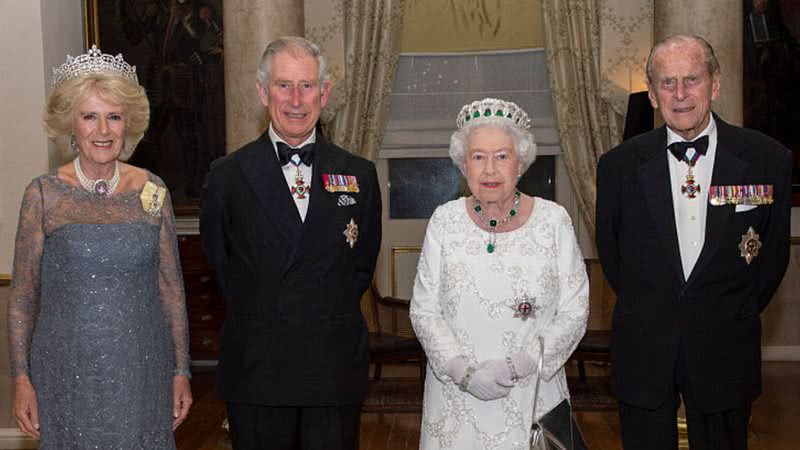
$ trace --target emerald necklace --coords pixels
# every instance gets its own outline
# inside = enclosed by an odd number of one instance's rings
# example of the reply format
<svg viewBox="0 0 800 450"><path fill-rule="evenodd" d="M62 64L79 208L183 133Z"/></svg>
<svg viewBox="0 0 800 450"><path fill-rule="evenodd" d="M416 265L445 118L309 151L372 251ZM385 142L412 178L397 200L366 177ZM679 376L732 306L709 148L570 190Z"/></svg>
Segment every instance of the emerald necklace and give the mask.
<svg viewBox="0 0 800 450"><path fill-rule="evenodd" d="M488 219L484 216L482 207L479 200L474 195L472 196L473 208L482 223L489 228L489 240L486 249L488 253L493 253L496 248L496 230L497 226L509 222L516 214L519 207L521 195L520 190L515 190L513 205L506 217L498 221L497 219Z"/></svg>

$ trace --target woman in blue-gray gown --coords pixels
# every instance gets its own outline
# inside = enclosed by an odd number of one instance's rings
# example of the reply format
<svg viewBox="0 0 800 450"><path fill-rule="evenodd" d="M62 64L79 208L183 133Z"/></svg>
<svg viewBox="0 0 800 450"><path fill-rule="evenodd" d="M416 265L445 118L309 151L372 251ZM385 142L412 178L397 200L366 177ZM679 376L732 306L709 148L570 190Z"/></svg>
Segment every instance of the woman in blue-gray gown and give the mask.
<svg viewBox="0 0 800 450"><path fill-rule="evenodd" d="M191 402L186 308L171 201L162 180L148 171L120 162L128 159L148 126L149 108L144 90L138 83L135 70L119 56L104 54L94 47L89 52L67 61L53 71L53 87L44 112L44 126L51 139L63 146L73 161L33 180L25 190L18 224L8 318L11 365L14 382L14 414L21 431L40 440L41 449L175 449L173 430L186 418Z"/></svg>

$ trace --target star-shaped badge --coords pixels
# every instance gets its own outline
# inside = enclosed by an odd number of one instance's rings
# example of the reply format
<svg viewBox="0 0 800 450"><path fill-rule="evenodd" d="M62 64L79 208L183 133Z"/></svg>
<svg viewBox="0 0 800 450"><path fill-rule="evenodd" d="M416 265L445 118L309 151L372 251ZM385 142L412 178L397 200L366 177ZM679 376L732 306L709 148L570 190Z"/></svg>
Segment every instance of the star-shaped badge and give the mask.
<svg viewBox="0 0 800 450"><path fill-rule="evenodd" d="M346 229L342 232L346 238L346 241L352 249L357 242L359 235L358 225L355 222L353 218L351 218L350 222L346 225Z"/></svg>
<svg viewBox="0 0 800 450"><path fill-rule="evenodd" d="M762 245L759 234L755 233L753 228L750 226L746 234L742 235L742 240L738 246L741 252L740 256L744 258L747 264L749 265L753 259L757 256Z"/></svg>
<svg viewBox="0 0 800 450"><path fill-rule="evenodd" d="M541 308L535 303L536 297L532 298L527 296L527 295L519 299L513 299L513 304L511 308L514 312L513 318L519 318L525 321L529 318L537 316L536 315Z"/></svg>

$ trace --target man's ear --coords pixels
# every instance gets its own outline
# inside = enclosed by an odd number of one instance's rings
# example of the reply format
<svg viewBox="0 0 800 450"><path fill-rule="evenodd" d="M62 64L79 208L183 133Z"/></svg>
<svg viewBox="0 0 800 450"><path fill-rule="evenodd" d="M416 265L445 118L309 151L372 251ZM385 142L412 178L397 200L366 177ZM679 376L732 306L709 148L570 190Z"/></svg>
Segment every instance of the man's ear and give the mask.
<svg viewBox="0 0 800 450"><path fill-rule="evenodd" d="M658 109L658 107L657 98L653 88L648 82L648 97L653 108L654 109Z"/></svg>
<svg viewBox="0 0 800 450"><path fill-rule="evenodd" d="M267 89L259 82L261 81L256 81L256 86L262 103L266 108L268 105L268 94Z"/></svg>
<svg viewBox="0 0 800 450"><path fill-rule="evenodd" d="M719 97L720 93L720 74L718 73L712 75L712 82L711 101L715 100Z"/></svg>
<svg viewBox="0 0 800 450"><path fill-rule="evenodd" d="M332 84L330 80L326 80L328 81L323 82L321 88L321 99L320 97L321 106L324 107L326 106L329 100Z"/></svg>

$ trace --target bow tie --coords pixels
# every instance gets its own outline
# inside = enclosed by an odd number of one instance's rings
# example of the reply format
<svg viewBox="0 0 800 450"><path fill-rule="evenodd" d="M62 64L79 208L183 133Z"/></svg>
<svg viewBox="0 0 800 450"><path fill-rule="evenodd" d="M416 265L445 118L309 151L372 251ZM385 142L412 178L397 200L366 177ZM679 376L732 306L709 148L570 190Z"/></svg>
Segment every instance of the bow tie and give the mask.
<svg viewBox="0 0 800 450"><path fill-rule="evenodd" d="M690 148L694 148L696 153L695 157L691 160L696 160L701 155L705 155L707 151L709 142L708 134L693 141L678 141L673 143L668 146L669 151L680 161L686 161L686 151Z"/></svg>
<svg viewBox="0 0 800 450"><path fill-rule="evenodd" d="M313 151L314 147L314 143L310 143L305 145L300 148L293 148L283 142L277 142L277 149L279 161L282 167L291 161L294 154L298 154L302 163L308 166L312 165L314 153Z"/></svg>

